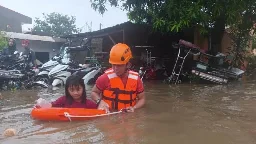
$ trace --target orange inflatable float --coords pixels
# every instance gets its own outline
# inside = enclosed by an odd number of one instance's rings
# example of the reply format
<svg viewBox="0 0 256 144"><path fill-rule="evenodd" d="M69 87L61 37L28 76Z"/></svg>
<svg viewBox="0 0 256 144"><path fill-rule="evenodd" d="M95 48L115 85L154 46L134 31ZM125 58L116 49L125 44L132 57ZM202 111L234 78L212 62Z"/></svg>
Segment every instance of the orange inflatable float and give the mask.
<svg viewBox="0 0 256 144"><path fill-rule="evenodd" d="M125 108L121 110L116 112L107 113L103 110L95 109L77 108L57 108L51 107L53 108L33 108L31 112L31 117L34 119L38 120L53 121L63 121L82 120L86 120L91 119L97 117L106 116L126 112Z"/></svg>
<svg viewBox="0 0 256 144"><path fill-rule="evenodd" d="M115 113L107 113L103 110L94 109L76 108L33 108L33 109L31 112L31 117L34 119L38 120L55 121L61 121L86 120L97 117L102 116L113 114ZM117 113L121 113L119 112L114 112Z"/></svg>

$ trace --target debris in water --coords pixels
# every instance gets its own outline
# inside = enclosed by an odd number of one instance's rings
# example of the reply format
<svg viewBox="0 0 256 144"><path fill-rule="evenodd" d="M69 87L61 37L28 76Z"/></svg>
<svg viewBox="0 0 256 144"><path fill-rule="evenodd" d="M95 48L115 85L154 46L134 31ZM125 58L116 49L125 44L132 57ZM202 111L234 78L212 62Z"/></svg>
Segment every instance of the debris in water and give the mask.
<svg viewBox="0 0 256 144"><path fill-rule="evenodd" d="M222 101L227 101L232 100L228 97L224 97L223 96Z"/></svg>
<svg viewBox="0 0 256 144"><path fill-rule="evenodd" d="M230 110L237 111L243 111L241 109L236 106L228 106L226 107Z"/></svg>
<svg viewBox="0 0 256 144"><path fill-rule="evenodd" d="M12 128L9 128L5 130L3 134L5 137L10 137L16 135L16 130Z"/></svg>
<svg viewBox="0 0 256 144"><path fill-rule="evenodd" d="M53 91L60 89L57 87L53 87L52 90L55 90Z"/></svg>

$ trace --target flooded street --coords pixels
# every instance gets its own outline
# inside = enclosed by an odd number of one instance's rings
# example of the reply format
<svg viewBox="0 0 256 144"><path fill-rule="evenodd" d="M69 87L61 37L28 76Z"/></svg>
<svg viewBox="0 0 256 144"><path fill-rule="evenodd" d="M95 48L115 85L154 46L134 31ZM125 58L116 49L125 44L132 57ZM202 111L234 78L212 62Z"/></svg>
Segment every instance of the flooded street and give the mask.
<svg viewBox="0 0 256 144"><path fill-rule="evenodd" d="M102 117L91 120L76 122L44 122L31 119L30 112L36 100L40 97L44 98L48 100L53 100L64 94L64 90L62 89L52 91L44 89L40 90L6 92L2 92L2 98L0 102L0 119L1 123L0 130L1 134L7 128L13 127L19 132L16 136L5 138L1 135L0 140L0 144L21 143L27 144L32 143L48 144L75 143L109 143L132 143L153 143L198 144L256 144L256 82L239 83L224 86L216 85L206 85L183 84L175 86L169 85L154 81L155 82L145 82L146 95L147 99L146 106L142 109L138 110L134 113L128 113ZM92 86L87 87L89 93Z"/></svg>

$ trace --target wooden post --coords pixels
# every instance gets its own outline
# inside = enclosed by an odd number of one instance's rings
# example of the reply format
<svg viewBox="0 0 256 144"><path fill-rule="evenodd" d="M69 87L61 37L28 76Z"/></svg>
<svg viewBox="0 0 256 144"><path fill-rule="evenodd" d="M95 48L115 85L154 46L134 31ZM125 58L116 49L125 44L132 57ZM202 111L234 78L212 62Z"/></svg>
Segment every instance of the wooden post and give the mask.
<svg viewBox="0 0 256 144"><path fill-rule="evenodd" d="M123 28L123 43L125 43L125 30Z"/></svg>

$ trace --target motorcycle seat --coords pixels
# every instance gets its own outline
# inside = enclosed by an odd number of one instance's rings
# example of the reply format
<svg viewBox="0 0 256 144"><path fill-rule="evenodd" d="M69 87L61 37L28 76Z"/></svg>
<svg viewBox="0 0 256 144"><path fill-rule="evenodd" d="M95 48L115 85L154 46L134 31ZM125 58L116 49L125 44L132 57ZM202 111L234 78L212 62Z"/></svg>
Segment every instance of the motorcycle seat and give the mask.
<svg viewBox="0 0 256 144"><path fill-rule="evenodd" d="M80 71L84 68L80 68L76 69L68 69L66 70L72 73L77 72L75 71Z"/></svg>
<svg viewBox="0 0 256 144"><path fill-rule="evenodd" d="M88 71L90 70L86 71L77 71L73 73L73 75L77 75L82 78L91 71Z"/></svg>
<svg viewBox="0 0 256 144"><path fill-rule="evenodd" d="M190 42L183 40L179 40L179 45L181 45L185 46L189 48L196 49L200 49L199 46L195 45Z"/></svg>

